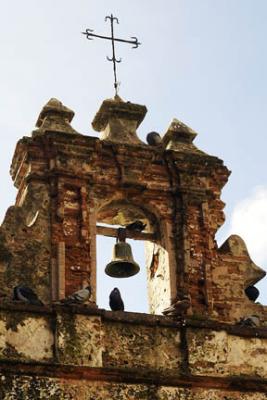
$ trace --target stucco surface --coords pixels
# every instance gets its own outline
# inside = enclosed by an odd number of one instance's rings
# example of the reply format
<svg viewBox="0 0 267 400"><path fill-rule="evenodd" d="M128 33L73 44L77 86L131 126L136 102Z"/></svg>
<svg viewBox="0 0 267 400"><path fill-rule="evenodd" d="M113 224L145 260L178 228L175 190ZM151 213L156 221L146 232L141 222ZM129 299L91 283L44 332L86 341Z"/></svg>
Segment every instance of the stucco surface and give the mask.
<svg viewBox="0 0 267 400"><path fill-rule="evenodd" d="M267 339L263 339L255 337L247 338L230 335L224 331L213 331L212 330L188 330L189 362L192 373L199 375L207 374L211 376L243 375L258 376L265 378L267 377Z"/></svg>

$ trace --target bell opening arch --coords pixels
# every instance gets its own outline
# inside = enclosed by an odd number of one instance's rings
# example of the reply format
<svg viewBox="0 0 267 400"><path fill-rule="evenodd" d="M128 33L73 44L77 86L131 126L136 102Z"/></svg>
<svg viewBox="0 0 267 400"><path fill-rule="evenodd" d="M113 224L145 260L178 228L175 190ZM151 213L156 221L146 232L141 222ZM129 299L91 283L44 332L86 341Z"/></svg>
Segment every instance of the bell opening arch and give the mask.
<svg viewBox="0 0 267 400"><path fill-rule="evenodd" d="M97 223L96 227L97 241L97 301L100 307L108 308L108 295L113 288L118 286L122 288L122 293L125 297L126 311L147 312L154 314L161 314L164 308L169 306L176 293L175 271L172 269L175 261L172 252L173 245L172 244L171 225L161 218L156 208L122 199L114 199L110 201L102 203L97 209L96 218ZM112 251L116 242L119 228L125 228L136 221L140 221L146 227L141 230L136 230L126 229L126 242L130 244L134 261L138 263L140 267L140 272L136 275L131 277L115 279L106 276L104 272L106 264L110 263L112 256Z"/></svg>

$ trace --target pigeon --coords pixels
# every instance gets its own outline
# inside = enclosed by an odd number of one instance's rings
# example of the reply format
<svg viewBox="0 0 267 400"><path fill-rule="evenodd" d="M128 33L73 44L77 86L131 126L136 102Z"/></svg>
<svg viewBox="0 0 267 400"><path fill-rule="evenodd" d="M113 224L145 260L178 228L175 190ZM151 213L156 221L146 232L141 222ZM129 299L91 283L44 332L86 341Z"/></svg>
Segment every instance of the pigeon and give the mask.
<svg viewBox="0 0 267 400"><path fill-rule="evenodd" d="M243 327L259 327L260 325L260 318L256 315L250 315L250 316L239 319L241 320L236 324Z"/></svg>
<svg viewBox="0 0 267 400"><path fill-rule="evenodd" d="M159 133L153 131L149 133L148 133L146 137L147 143L152 146L156 146L160 144L161 142L161 135L160 137Z"/></svg>
<svg viewBox="0 0 267 400"><path fill-rule="evenodd" d="M34 291L30 288L26 286L15 286L13 290L13 300L18 301L20 301L29 304L35 305L39 305L43 306L44 305L38 298L38 297Z"/></svg>
<svg viewBox="0 0 267 400"><path fill-rule="evenodd" d="M173 301L171 305L162 311L163 315L172 316L183 316L186 312L191 306L191 299L190 295L186 289L182 288L180 288L177 294L177 298Z"/></svg>
<svg viewBox="0 0 267 400"><path fill-rule="evenodd" d="M63 304L67 305L78 304L82 304L84 303L90 298L91 294L91 287L89 286L86 287L73 293L64 299L63 298L60 302Z"/></svg>
<svg viewBox="0 0 267 400"><path fill-rule="evenodd" d="M141 232L146 228L146 223L145 225L142 221L138 220L125 226L126 229L130 231Z"/></svg>
<svg viewBox="0 0 267 400"><path fill-rule="evenodd" d="M245 293L246 295L249 299L250 300L254 302L255 302L258 297L260 293L259 291L256 287L251 285L252 286L248 286L245 290Z"/></svg>
<svg viewBox="0 0 267 400"><path fill-rule="evenodd" d="M114 288L111 292L109 298L109 304L112 311L124 311L124 305L120 292L118 288Z"/></svg>

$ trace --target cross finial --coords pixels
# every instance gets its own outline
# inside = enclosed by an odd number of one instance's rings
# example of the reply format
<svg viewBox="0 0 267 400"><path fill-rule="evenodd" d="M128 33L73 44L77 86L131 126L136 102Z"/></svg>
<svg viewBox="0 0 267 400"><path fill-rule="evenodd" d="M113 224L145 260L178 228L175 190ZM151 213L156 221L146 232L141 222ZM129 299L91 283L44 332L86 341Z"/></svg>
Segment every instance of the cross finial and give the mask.
<svg viewBox="0 0 267 400"><path fill-rule="evenodd" d="M114 17L112 13L110 16L105 16L105 21L110 20L111 26L111 37L100 35L94 34L92 29L87 28L82 34L86 35L87 39L90 40L94 37L110 40L111 40L112 46L112 57L107 57L108 61L114 62L113 63L114 81L115 95L118 95L118 88L119 84L117 80L117 78L116 63L120 63L121 61L121 57L120 59L116 59L115 50L115 42L119 42L128 43L133 45L133 48L136 48L141 44L136 37L131 37L132 40L128 40L117 38L114 37L114 20L118 25L119 23L118 18Z"/></svg>

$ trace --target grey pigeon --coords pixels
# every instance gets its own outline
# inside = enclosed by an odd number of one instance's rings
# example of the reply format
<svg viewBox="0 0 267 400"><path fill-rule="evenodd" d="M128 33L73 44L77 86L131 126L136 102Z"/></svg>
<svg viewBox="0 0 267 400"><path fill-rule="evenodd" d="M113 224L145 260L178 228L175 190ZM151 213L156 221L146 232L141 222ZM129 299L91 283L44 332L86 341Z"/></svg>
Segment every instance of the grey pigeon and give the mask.
<svg viewBox="0 0 267 400"><path fill-rule="evenodd" d="M26 286L15 286L13 290L13 300L18 301L20 301L28 304L37 305L42 305L43 307L43 303L38 299L38 297L34 291L30 288Z"/></svg>
<svg viewBox="0 0 267 400"><path fill-rule="evenodd" d="M64 299L63 298L60 302L63 304L69 305L74 304L82 304L84 303L90 298L91 294L91 287L89 286L86 287L73 293Z"/></svg>
<svg viewBox="0 0 267 400"><path fill-rule="evenodd" d="M138 220L125 226L126 229L130 231L141 232L145 229L146 225L142 221Z"/></svg>
<svg viewBox="0 0 267 400"><path fill-rule="evenodd" d="M240 319L240 321L236 324L245 327L259 327L260 325L260 318L256 315L251 315Z"/></svg>
<svg viewBox="0 0 267 400"><path fill-rule="evenodd" d="M250 300L254 302L255 302L258 297L260 293L258 289L255 286L251 285L249 286L245 289L245 293L246 295L249 299Z"/></svg>
<svg viewBox="0 0 267 400"><path fill-rule="evenodd" d="M153 131L149 133L148 133L146 137L147 143L152 146L156 146L160 144L161 142L161 135L160 137L159 133Z"/></svg>
<svg viewBox="0 0 267 400"><path fill-rule="evenodd" d="M173 301L171 305L162 311L163 314L169 316L181 316L185 315L186 311L191 307L191 299L190 295L186 289L184 288L183 288L178 289L178 290L176 299Z"/></svg>
<svg viewBox="0 0 267 400"><path fill-rule="evenodd" d="M112 311L124 311L124 305L120 292L118 288L114 288L111 292L109 298L109 304Z"/></svg>

